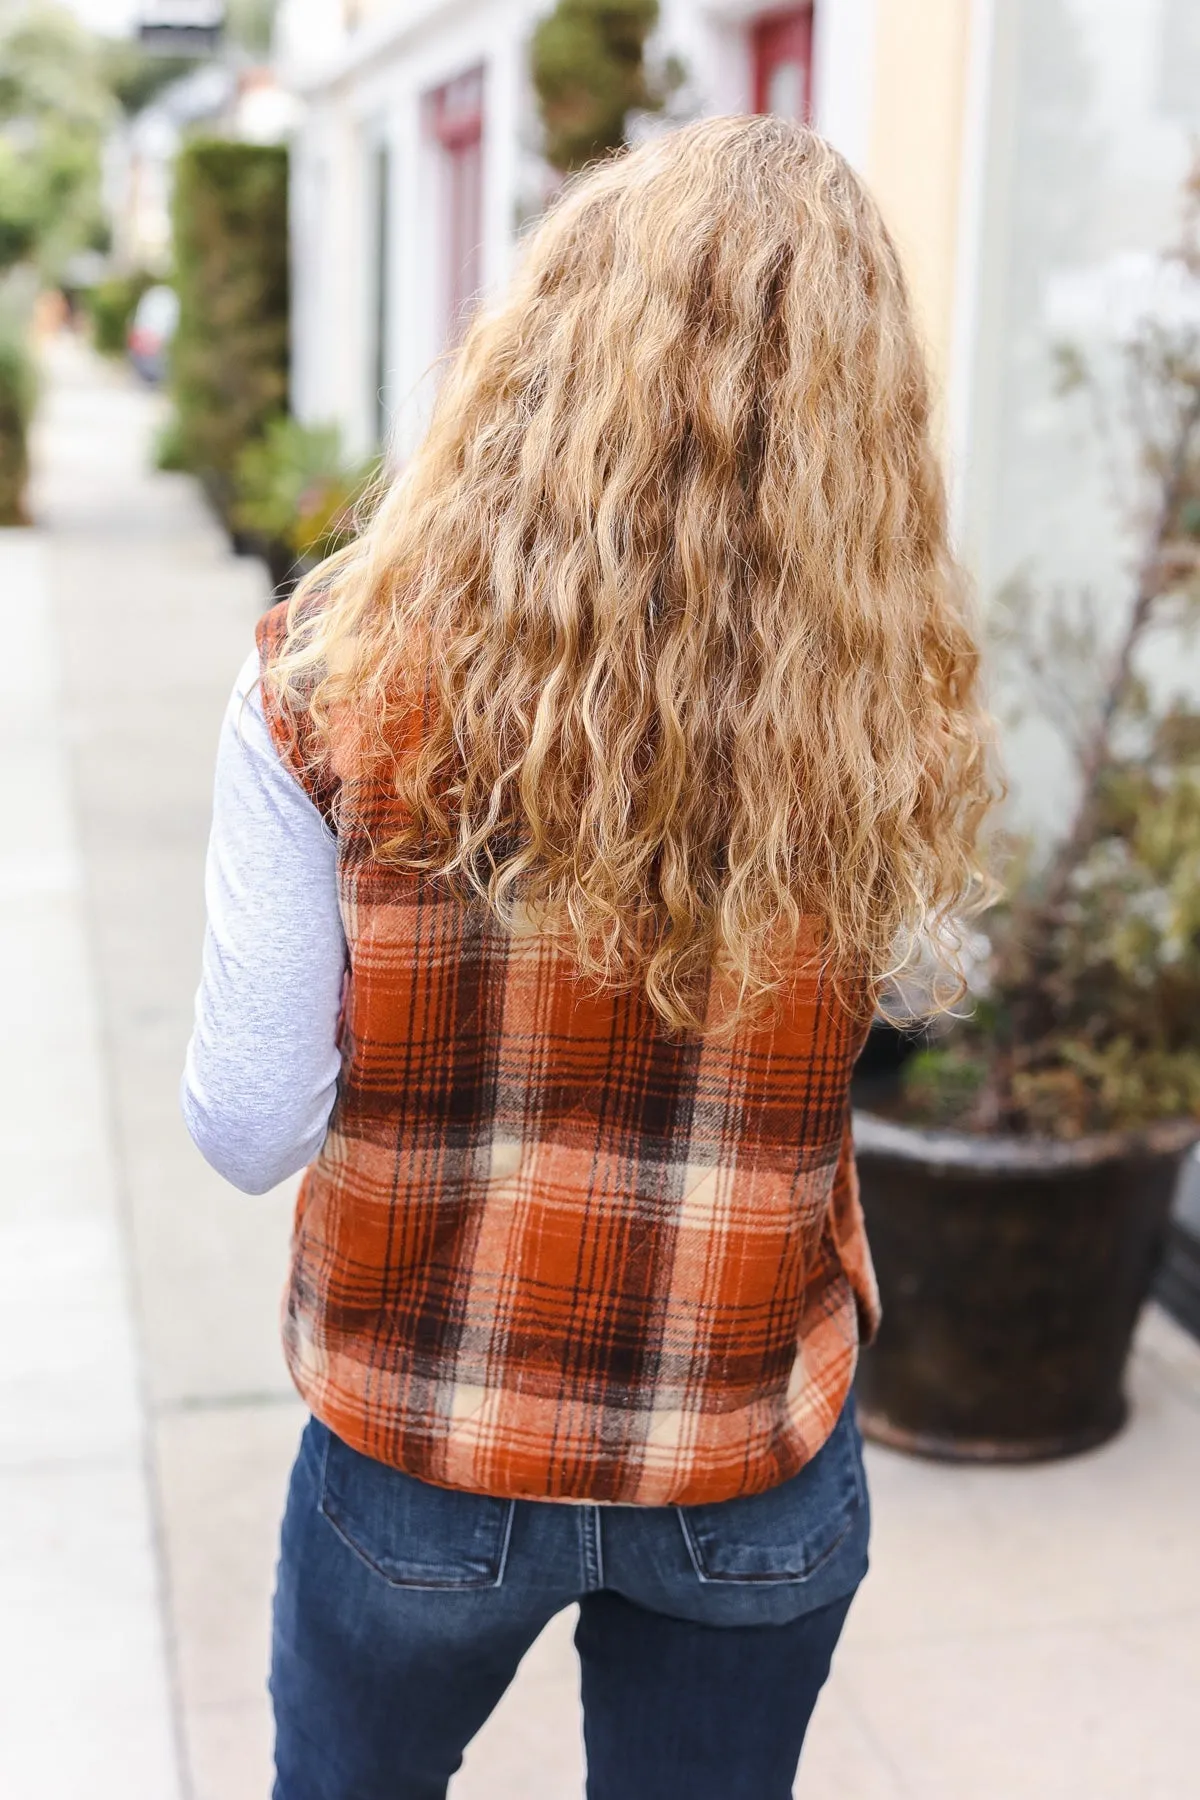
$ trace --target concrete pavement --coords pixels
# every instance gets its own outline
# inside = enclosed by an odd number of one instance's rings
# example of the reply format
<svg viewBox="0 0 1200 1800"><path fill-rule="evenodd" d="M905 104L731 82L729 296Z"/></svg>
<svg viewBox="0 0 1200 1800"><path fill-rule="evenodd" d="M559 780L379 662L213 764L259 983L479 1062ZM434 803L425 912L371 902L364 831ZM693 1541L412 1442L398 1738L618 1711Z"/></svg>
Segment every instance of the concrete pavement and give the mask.
<svg viewBox="0 0 1200 1800"><path fill-rule="evenodd" d="M0 1196L0 1794L25 1800L93 1794L139 1800L176 1800L180 1796L163 1628L154 1510L110 1119L100 1051L101 1035L63 737L59 660L50 617L47 544L36 534L0 533L0 615L5 653L0 662L0 743L8 790L7 822L0 857L0 984L5 1028L0 1036L0 1141L5 1146Z"/></svg>
<svg viewBox="0 0 1200 1800"><path fill-rule="evenodd" d="M1 674L10 824L0 862L0 957L17 1027L4 1035L0 1104L8 1155L0 1213L0 1795L39 1800L267 1800L270 1728L263 1687L274 1541L288 1464L302 1420L278 1352L276 1328L292 1190L253 1200L229 1191L193 1152L177 1115L176 1088L196 975L202 916L201 874L216 724L267 591L260 566L233 558L187 479L147 471L159 402L70 343L54 346L37 448L36 532L0 537L0 593L8 652ZM1195 1705L1200 1673L1200 1350L1156 1311L1149 1313L1133 1370L1134 1421L1118 1442L1084 1459L1022 1471L948 1469L874 1452L875 1561L815 1720L798 1800L1181 1800L1200 1792ZM453 1787L455 1800L572 1800L582 1792L576 1683L566 1615L538 1643Z"/></svg>

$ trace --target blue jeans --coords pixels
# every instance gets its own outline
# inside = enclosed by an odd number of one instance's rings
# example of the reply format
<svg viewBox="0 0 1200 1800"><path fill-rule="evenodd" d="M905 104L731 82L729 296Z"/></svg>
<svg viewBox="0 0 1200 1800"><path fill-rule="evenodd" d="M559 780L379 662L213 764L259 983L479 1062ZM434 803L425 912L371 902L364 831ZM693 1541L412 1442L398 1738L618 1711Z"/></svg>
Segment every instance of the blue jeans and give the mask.
<svg viewBox="0 0 1200 1800"><path fill-rule="evenodd" d="M649 1508L503 1500L433 1487L361 1456L314 1420L307 1426L293 1473L284 1522L275 1604L271 1686L276 1722L276 1800L443 1800L464 1749L500 1700L526 1650L552 1616L577 1601L588 1800L789 1800L808 1723L855 1590L866 1570L869 1511L857 1428L849 1405L825 1447L794 1479L761 1495L711 1505Z"/></svg>

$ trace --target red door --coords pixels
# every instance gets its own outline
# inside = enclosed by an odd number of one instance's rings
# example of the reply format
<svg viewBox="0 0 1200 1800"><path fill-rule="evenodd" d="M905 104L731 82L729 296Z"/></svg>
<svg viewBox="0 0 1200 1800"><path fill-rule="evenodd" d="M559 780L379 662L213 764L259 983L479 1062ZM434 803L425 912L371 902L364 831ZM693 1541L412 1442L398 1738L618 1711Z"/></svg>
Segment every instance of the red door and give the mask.
<svg viewBox="0 0 1200 1800"><path fill-rule="evenodd" d="M441 197L442 282L447 340L451 342L461 333L469 307L482 286L482 195L483 69L475 68L427 95L429 130L440 151Z"/></svg>
<svg viewBox="0 0 1200 1800"><path fill-rule="evenodd" d="M754 21L751 28L754 84L754 109L759 112L771 112L799 121L809 121L812 115L812 69L813 9L810 4L764 14Z"/></svg>

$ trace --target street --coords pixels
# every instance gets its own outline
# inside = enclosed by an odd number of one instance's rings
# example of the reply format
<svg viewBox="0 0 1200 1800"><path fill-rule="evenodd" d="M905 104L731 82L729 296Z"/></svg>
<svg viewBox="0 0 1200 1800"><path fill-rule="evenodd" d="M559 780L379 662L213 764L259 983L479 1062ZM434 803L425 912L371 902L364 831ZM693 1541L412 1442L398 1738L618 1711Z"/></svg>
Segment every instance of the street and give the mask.
<svg viewBox="0 0 1200 1800"><path fill-rule="evenodd" d="M35 449L34 530L0 532L0 595L8 653L0 674L10 819L0 862L0 932L6 1024L0 1096L7 1164L0 1206L0 1795L36 1800L267 1800L271 1738L265 1684L272 1561L287 1471L303 1416L286 1378L276 1332L294 1184L258 1200L235 1193L201 1163L179 1120L177 1087L200 957L203 860L217 722L269 591L261 564L234 557L188 477L150 472L162 401L68 338L50 345ZM946 1468L872 1450L875 1559L812 1729L798 1800L1167 1800L1189 1800L1196 1790L1196 1696L1200 1689L1200 1346L1151 1309L1132 1369L1133 1422L1117 1441L1088 1457L1024 1470ZM453 1800L576 1800L583 1778L568 1615L538 1643L453 1787Z"/></svg>

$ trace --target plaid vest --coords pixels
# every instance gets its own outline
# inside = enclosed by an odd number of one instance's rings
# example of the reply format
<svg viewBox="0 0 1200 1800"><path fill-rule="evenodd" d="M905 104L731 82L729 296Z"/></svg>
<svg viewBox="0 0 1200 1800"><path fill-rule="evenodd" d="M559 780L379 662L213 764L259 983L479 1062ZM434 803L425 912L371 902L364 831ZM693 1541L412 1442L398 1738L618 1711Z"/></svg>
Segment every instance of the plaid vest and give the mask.
<svg viewBox="0 0 1200 1800"><path fill-rule="evenodd" d="M299 1189L283 1328L287 1364L308 1407L343 1440L369 1456L432 1483L499 1496L649 1504L710 1502L763 1490L792 1476L824 1443L848 1395L860 1337L873 1331L879 1309L857 1195L847 1091L864 1030L815 974L799 979L777 1021L741 1032L730 1044L667 1036L641 993L597 992L577 979L563 954L533 932L504 932L482 906L454 898L443 881L382 866L370 851L394 798L360 783L343 788L338 813L337 879L350 960L340 1033L343 1072L327 1138ZM331 792L306 772L295 736L267 699L266 714L278 751L328 816ZM286 610L277 606L258 627L263 664L282 643Z"/></svg>

